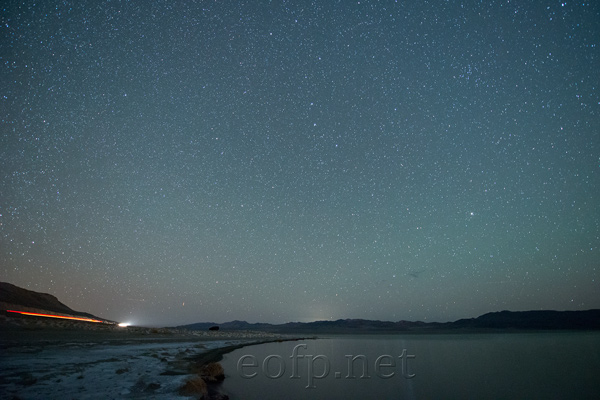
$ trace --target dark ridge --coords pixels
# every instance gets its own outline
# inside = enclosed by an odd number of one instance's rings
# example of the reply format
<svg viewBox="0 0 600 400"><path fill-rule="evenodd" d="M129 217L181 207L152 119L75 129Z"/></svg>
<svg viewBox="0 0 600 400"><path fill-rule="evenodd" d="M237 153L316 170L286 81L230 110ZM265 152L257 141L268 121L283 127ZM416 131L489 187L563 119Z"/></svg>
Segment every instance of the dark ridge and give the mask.
<svg viewBox="0 0 600 400"><path fill-rule="evenodd" d="M41 293L21 288L6 282L0 282L0 302L16 305L59 313L79 316L96 319L102 319L88 313L76 311L62 303L54 296L46 293Z"/></svg>
<svg viewBox="0 0 600 400"><path fill-rule="evenodd" d="M464 319L452 323L458 327L467 327L501 329L556 330L567 329L582 330L595 330L600 329L600 310L596 309L595 310L577 311L567 311L539 310L515 312L504 310L505 311L487 313L474 319Z"/></svg>
<svg viewBox="0 0 600 400"><path fill-rule="evenodd" d="M500 330L600 330L600 308L582 311L561 311L547 310L514 312L510 311L491 312L475 318L463 319L452 322L440 323L436 322L428 323L417 321L400 321L396 322L358 319L342 319L334 321L318 321L306 323L294 322L278 325L262 323L250 323L243 321L234 321L218 324L211 322L190 324L177 327L193 330L206 330L213 326L218 325L222 331L252 330L283 334L287 333L302 334L370 333L392 333L396 332L413 333L457 332L472 331L482 332Z"/></svg>

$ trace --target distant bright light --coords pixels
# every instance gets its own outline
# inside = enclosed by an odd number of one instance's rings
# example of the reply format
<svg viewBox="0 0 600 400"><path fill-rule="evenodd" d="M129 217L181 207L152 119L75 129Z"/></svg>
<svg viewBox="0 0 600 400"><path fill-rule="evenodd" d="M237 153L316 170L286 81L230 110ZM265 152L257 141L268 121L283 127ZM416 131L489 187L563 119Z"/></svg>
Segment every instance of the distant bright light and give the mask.
<svg viewBox="0 0 600 400"><path fill-rule="evenodd" d="M126 327L130 325L130 323L126 322L121 322L123 323L119 323L118 326L121 327Z"/></svg>

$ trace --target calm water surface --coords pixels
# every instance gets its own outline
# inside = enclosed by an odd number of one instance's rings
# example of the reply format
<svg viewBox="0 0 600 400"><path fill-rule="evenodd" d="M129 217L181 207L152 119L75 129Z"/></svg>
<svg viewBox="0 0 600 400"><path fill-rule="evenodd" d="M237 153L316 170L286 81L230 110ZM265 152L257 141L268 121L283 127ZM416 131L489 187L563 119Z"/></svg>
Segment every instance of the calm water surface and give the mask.
<svg viewBox="0 0 600 400"><path fill-rule="evenodd" d="M227 375L222 389L232 400L305 399L483 399L600 399L600 332L549 332L538 333L435 335L336 336L322 339L268 344L243 348L227 354L222 362Z"/></svg>

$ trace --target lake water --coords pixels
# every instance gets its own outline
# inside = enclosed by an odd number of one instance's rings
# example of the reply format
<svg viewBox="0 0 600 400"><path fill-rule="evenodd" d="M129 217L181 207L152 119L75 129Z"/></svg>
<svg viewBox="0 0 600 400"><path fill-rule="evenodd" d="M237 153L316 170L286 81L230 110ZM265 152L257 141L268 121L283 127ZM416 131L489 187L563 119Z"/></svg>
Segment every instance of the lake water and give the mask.
<svg viewBox="0 0 600 400"><path fill-rule="evenodd" d="M478 399L600 399L600 332L549 332L544 333L406 335L340 336L311 340L275 343L246 347L225 355L222 364L227 373L221 390L233 400L304 399Z"/></svg>

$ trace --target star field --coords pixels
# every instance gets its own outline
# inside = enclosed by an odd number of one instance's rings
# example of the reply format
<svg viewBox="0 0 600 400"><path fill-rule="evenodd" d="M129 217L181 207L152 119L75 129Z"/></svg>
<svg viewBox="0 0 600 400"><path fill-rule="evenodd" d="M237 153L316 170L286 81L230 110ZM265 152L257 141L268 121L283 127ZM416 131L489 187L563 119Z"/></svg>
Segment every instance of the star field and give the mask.
<svg viewBox="0 0 600 400"><path fill-rule="evenodd" d="M10 2L1 9L0 154L0 280L55 295L67 305L110 319L149 325L167 325L236 319L274 323L345 318L445 321L501 310L599 308L600 182L600 7L593 2L431 1L280 1L166 2L156 0L104 2L82 1Z"/></svg>

